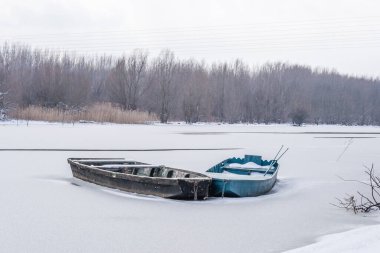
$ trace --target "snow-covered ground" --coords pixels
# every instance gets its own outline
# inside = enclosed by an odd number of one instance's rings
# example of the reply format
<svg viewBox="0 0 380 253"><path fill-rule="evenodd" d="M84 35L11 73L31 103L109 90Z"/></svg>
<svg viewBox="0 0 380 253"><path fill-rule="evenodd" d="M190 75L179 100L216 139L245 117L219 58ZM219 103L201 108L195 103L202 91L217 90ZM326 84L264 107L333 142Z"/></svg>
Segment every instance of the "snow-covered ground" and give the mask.
<svg viewBox="0 0 380 253"><path fill-rule="evenodd" d="M339 233L321 237L319 241L316 243L292 250L286 252L288 253L307 253L311 252L328 253L334 253L338 252L353 253L359 252L366 253L374 253L379 252L380 244L380 225L375 225L373 226L368 226L361 228L350 230L346 232Z"/></svg>
<svg viewBox="0 0 380 253"><path fill-rule="evenodd" d="M28 152L0 151L0 252L219 252L280 252L297 248L295 252L344 252L348 250L369 252L378 245L380 230L377 216L355 215L332 206L336 197L342 197L346 193L352 193L362 186L351 182L342 181L338 176L349 179L365 179L363 165L375 164L380 169L380 127L315 126L295 127L284 125L227 125L209 124L187 125L181 124L159 125L102 125L98 124L72 125L33 123L28 125L12 123L0 123L0 148L129 149L238 148L234 150L105 152ZM73 179L66 158L71 157L120 157L131 158L154 164L162 164L202 172L227 157L249 154L260 154L267 159L271 159L282 144L291 148L280 162L279 181L271 193L260 197L236 199L211 199L199 202L183 202L124 193Z"/></svg>

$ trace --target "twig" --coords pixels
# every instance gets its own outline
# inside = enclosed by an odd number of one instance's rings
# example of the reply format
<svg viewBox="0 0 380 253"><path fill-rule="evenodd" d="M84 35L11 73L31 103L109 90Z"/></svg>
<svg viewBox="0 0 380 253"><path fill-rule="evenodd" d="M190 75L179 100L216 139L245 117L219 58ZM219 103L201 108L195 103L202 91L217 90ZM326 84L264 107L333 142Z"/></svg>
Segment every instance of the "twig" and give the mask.
<svg viewBox="0 0 380 253"><path fill-rule="evenodd" d="M364 173L369 177L369 183L364 182L357 180L348 180L343 178L339 176L338 177L345 181L350 181L360 183L370 187L371 193L369 197L358 191L357 190L357 195L360 196L360 203L358 203L357 199L353 196L348 195L348 198L344 198L342 199L336 198L338 202L337 204L331 204L340 208L344 208L347 210L352 210L355 214L358 212L362 212L366 213L375 210L380 210L380 204L377 199L377 197L380 197L380 178L375 175L374 165L370 166L372 167L363 166L367 169Z"/></svg>

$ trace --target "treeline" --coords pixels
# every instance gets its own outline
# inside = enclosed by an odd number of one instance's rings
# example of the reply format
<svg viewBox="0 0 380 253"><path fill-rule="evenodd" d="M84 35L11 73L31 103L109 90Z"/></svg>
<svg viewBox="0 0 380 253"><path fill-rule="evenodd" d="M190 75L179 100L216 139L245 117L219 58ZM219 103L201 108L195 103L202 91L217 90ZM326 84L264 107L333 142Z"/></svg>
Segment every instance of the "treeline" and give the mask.
<svg viewBox="0 0 380 253"><path fill-rule="evenodd" d="M109 102L125 110L139 110L157 114L162 123L171 120L183 120L187 122L213 121L234 123L238 122L257 123L281 123L293 121L299 117L309 123L376 125L380 125L380 80L368 78L343 75L331 70L315 69L305 66L282 63L271 63L256 67L250 67L240 60L229 63L214 63L210 65L194 60L178 60L171 51L165 50L158 57L150 58L146 52L137 50L130 54L117 58L109 56L95 57L86 57L40 50L33 50L26 46L4 44L0 49L0 95L0 106L13 108L17 107L40 106L52 108L78 108L100 102Z"/></svg>

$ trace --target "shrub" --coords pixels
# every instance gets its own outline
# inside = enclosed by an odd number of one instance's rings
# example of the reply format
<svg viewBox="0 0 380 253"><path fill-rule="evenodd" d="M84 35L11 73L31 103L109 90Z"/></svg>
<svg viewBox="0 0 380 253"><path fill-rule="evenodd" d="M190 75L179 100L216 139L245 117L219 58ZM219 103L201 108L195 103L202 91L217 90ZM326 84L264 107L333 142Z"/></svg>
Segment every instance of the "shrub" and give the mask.
<svg viewBox="0 0 380 253"><path fill-rule="evenodd" d="M14 110L10 113L10 117L14 119L43 121L54 122L69 122L71 123L83 121L106 123L104 122L124 124L142 124L159 120L156 115L151 113L140 111L123 110L117 107L112 106L110 103L102 103L100 104L96 104L79 109L71 109L49 108L38 106L31 106Z"/></svg>
<svg viewBox="0 0 380 253"><path fill-rule="evenodd" d="M306 110L302 108L298 108L290 115L292 120L292 123L295 125L300 126L304 123L308 116L308 114Z"/></svg>

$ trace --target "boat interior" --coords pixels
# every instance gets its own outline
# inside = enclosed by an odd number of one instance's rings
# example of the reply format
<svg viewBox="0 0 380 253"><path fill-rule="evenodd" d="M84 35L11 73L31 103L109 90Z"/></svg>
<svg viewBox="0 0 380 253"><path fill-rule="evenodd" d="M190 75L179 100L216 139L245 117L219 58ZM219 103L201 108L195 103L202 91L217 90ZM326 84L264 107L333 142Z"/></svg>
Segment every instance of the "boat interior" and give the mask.
<svg viewBox="0 0 380 253"><path fill-rule="evenodd" d="M230 158L223 161L209 169L207 172L216 173L222 173L226 172L240 175L263 174L268 174L270 175L275 173L279 166L276 160L262 160L261 156L246 155L244 158ZM253 166L245 166L250 163Z"/></svg>
<svg viewBox="0 0 380 253"><path fill-rule="evenodd" d="M223 172L222 173L225 171L231 173L242 175L260 174L272 174L275 172L275 168L266 169L254 168L250 169L246 168L223 168Z"/></svg>

